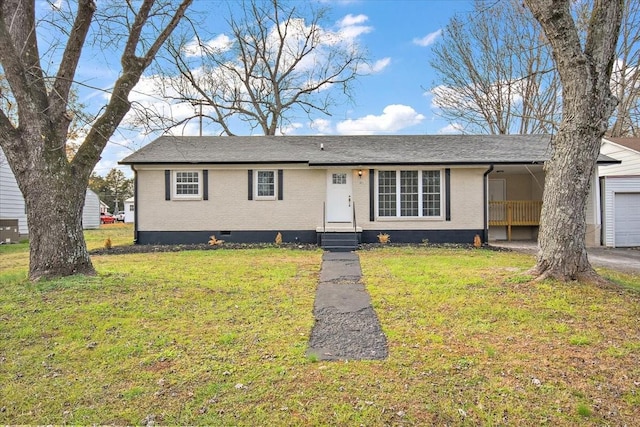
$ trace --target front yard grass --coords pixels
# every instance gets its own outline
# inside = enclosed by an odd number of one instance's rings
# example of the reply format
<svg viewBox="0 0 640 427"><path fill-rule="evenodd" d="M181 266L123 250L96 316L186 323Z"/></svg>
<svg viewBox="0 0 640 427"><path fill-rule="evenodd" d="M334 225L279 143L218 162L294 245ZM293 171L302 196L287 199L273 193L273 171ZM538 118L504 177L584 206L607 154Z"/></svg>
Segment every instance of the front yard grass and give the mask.
<svg viewBox="0 0 640 427"><path fill-rule="evenodd" d="M640 294L632 289L639 276L608 273L622 286L602 287L550 282L530 283L525 271L533 264L532 256L484 250L417 248L387 248L359 252L366 285L389 342L390 358L385 361L318 362L304 355L314 319L312 311L322 252L275 248L94 256L98 277L78 277L32 283L25 281L27 249L0 250L0 424L140 424L283 425L633 425L640 415Z"/></svg>

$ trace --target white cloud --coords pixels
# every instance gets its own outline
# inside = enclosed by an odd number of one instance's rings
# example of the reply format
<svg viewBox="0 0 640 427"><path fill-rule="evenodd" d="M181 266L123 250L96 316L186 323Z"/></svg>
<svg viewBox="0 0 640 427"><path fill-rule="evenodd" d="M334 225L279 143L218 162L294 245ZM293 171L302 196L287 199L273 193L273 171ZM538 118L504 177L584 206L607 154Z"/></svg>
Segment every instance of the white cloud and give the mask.
<svg viewBox="0 0 640 427"><path fill-rule="evenodd" d="M459 134L463 133L463 128L461 124L457 123L452 123L438 130L438 134Z"/></svg>
<svg viewBox="0 0 640 427"><path fill-rule="evenodd" d="M424 47L426 47L434 43L438 37L442 34L442 30L440 29L436 31L431 33L430 33L425 36L421 38L414 38L413 41L414 44Z"/></svg>
<svg viewBox="0 0 640 427"><path fill-rule="evenodd" d="M500 100L504 105L508 104L514 106L522 104L524 94L526 90L526 81L522 79L517 79L513 82L503 81L481 88L472 86L452 87L441 85L434 87L431 91L424 94L425 96L432 95L431 107L439 109L446 108L460 109L464 108L468 110L479 111L483 110L485 104L494 105Z"/></svg>
<svg viewBox="0 0 640 427"><path fill-rule="evenodd" d="M221 53L229 50L233 44L231 40L226 34L221 34L203 44L195 37L184 46L183 50L188 57L201 56L202 54L207 52L212 53Z"/></svg>
<svg viewBox="0 0 640 427"><path fill-rule="evenodd" d="M338 22L338 26L343 27L351 26L364 23L368 20L367 16L363 14L356 15L348 14L343 19Z"/></svg>
<svg viewBox="0 0 640 427"><path fill-rule="evenodd" d="M319 118L312 121L309 125L310 128L313 129L322 134L326 134L331 133L332 130L330 121L326 119Z"/></svg>
<svg viewBox="0 0 640 427"><path fill-rule="evenodd" d="M173 132L183 132L192 131L197 119L189 119L194 117L194 106L180 99L201 99L200 95L184 82L179 82L180 76L164 76L154 75L141 78L129 97L134 106L125 119L125 123L132 125L149 122L144 115L136 116L135 109L149 111L155 116L163 117L162 125L190 120L188 124L176 127ZM347 15L330 29L319 28L319 44L296 65L294 78L299 88L318 84L316 77L324 71L318 69L319 65L325 63L336 46L358 53L358 36L374 29L363 24L369 19L364 15ZM243 65L230 57L226 67L211 68L205 72L203 68L191 69L195 79L200 81L202 86L213 84L228 98L239 95L243 102L250 102L246 88L231 69L235 67L241 70ZM303 19L294 19L288 22L287 34L282 55L282 67L286 68L296 62L300 50L306 47L308 34L313 30ZM219 49L221 53L231 48L231 40L226 34L221 34L201 45L195 38L185 45L184 52L190 56L195 56L206 50ZM391 58L383 58L358 70L364 74L381 72L391 63ZM267 36L267 44L275 50L278 43L279 35L276 27L270 27ZM296 133L301 127L309 128L308 124L293 123L279 130L284 134ZM251 83L258 90L265 90L263 78L255 78ZM331 127L331 123L325 124L319 122L314 125L320 133ZM320 91L331 89L332 84L324 84L316 90ZM204 105L203 114L212 113L212 109ZM179 83L174 87L181 87L180 92L173 87L170 83ZM158 127L160 120L156 119L153 125Z"/></svg>
<svg viewBox="0 0 640 427"><path fill-rule="evenodd" d="M350 14L337 22L338 29L336 33L327 32L327 38L323 39L328 43L343 42L351 44L361 35L373 31L373 27L369 26L363 25L369 18L365 15L360 14L355 16Z"/></svg>
<svg viewBox="0 0 640 427"><path fill-rule="evenodd" d="M94 170L98 175L105 176L111 169L118 168L119 166L116 160L107 159L101 158L101 159L96 165L94 169Z"/></svg>
<svg viewBox="0 0 640 427"><path fill-rule="evenodd" d="M424 120L425 116L416 112L412 107L404 105L394 104L386 106L381 115L369 115L356 119L348 119L337 124L336 129L339 134L354 135L362 135L393 132L418 124Z"/></svg>
<svg viewBox="0 0 640 427"><path fill-rule="evenodd" d="M365 64L358 67L358 72L365 74L373 74L378 73L385 69L391 62L391 58L388 57L381 59L372 64Z"/></svg>
<svg viewBox="0 0 640 427"><path fill-rule="evenodd" d="M303 124L296 122L283 126L279 129L279 134L282 135L288 135L295 134L295 131L303 127Z"/></svg>

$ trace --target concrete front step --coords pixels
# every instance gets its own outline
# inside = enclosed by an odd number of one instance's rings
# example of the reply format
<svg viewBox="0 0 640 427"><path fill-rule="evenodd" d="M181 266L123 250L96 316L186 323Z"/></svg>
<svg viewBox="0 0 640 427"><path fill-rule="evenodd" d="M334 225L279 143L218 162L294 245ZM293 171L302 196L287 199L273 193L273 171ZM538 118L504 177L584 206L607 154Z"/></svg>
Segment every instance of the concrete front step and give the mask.
<svg viewBox="0 0 640 427"><path fill-rule="evenodd" d="M325 233L321 235L321 247L326 250L330 251L339 252L343 252L352 251L358 248L358 236L354 233Z"/></svg>

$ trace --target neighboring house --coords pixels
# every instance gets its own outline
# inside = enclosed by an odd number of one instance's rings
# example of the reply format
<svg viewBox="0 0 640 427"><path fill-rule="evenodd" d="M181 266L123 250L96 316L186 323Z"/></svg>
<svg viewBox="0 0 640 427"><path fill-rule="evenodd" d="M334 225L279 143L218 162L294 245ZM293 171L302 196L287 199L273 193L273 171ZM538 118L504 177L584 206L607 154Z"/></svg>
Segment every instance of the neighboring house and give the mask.
<svg viewBox="0 0 640 427"><path fill-rule="evenodd" d="M120 162L131 166L135 173L135 241L142 244L206 243L211 235L228 242L273 242L278 232L285 242L318 243L324 246L349 247L358 242L377 242L379 234L389 234L391 242L472 243L477 234L483 240L512 237L532 239L536 237L544 178L542 164L550 157L549 136L475 136L465 135L417 136L377 136L195 137L161 137ZM599 233L599 210L595 204L591 208L589 230ZM601 163L616 162L602 156Z"/></svg>
<svg viewBox="0 0 640 427"><path fill-rule="evenodd" d="M100 204L101 202L98 195L90 189L87 189L85 199L83 210L83 229L96 229L100 227Z"/></svg>
<svg viewBox="0 0 640 427"><path fill-rule="evenodd" d="M102 201L100 201L100 206L99 208L100 214L104 214L108 213L109 209L108 205Z"/></svg>
<svg viewBox="0 0 640 427"><path fill-rule="evenodd" d="M610 157L620 160L620 164L604 166L599 166L599 170L602 205L602 222L603 226L602 241L603 245L610 247L640 247L640 138L608 138L603 138L601 153Z"/></svg>
<svg viewBox="0 0 640 427"><path fill-rule="evenodd" d="M0 218L5 219L18 219L20 238L28 238L28 227L25 202L14 175L6 159L2 150L0 148ZM98 228L100 224L100 214L99 209L100 201L96 193L87 189L83 211L83 228L87 229Z"/></svg>
<svg viewBox="0 0 640 427"><path fill-rule="evenodd" d="M18 226L20 238L26 238L28 234L27 219L24 199L17 183L14 175L1 148L0 151L0 219L7 219L18 220Z"/></svg>
<svg viewBox="0 0 640 427"><path fill-rule="evenodd" d="M124 222L127 223L133 223L135 220L135 205L134 198L133 197L126 199L124 202L124 207L125 217Z"/></svg>

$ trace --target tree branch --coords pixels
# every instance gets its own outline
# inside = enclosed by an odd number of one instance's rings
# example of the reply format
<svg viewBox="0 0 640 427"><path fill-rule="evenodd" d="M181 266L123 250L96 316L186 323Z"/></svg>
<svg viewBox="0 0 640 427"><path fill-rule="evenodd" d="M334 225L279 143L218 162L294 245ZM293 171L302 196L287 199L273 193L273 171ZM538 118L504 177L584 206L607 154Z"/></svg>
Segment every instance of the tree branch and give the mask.
<svg viewBox="0 0 640 427"><path fill-rule="evenodd" d="M18 107L18 127L22 129L27 125L32 126L39 122L38 116L46 112L48 107L47 93L42 71L35 33L35 12L33 3L19 0L9 0L0 3L0 62Z"/></svg>
<svg viewBox="0 0 640 427"><path fill-rule="evenodd" d="M91 24L96 7L93 0L81 0L78 5L78 11L69 37L64 51L51 93L50 100L50 106L51 110L50 115L52 122L58 123L58 133L62 135L66 134L71 120L66 111L68 104L70 91L86 37Z"/></svg>
<svg viewBox="0 0 640 427"><path fill-rule="evenodd" d="M81 172L88 175L99 159L101 153L107 142L131 107L127 97L139 80L147 64L153 59L149 56L152 49L157 49L164 43L178 23L193 0L183 0L176 10L169 24L156 38L156 39L142 61L135 56L136 48L143 27L149 18L149 13L153 0L145 0L135 20L121 59L123 67L122 73L115 84L111 98L102 115L98 117L72 161L72 169L77 173Z"/></svg>

